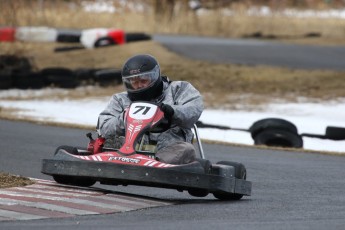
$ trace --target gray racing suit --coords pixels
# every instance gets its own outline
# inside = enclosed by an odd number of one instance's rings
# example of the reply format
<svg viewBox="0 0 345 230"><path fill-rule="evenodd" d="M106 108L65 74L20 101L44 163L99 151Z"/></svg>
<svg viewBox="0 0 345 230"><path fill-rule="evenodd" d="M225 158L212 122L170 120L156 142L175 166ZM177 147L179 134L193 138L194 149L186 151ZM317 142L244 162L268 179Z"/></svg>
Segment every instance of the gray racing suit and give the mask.
<svg viewBox="0 0 345 230"><path fill-rule="evenodd" d="M170 105L174 110L174 114L171 123L171 128L161 133L149 133L148 140L157 144L157 152L156 156L162 161L166 163L177 163L175 164L187 163L195 159L195 152L194 147L190 144L193 139L193 133L191 129L199 118L204 108L202 97L198 90L193 87L189 82L183 81L169 81L167 77L163 77L163 92L161 96L151 101L158 104L162 103ZM123 93L114 94L106 107L99 115L97 127L99 134L106 139L113 140L118 140L125 135L125 130L123 118L125 109L132 103L126 92L121 92ZM188 149L184 151L193 151L194 159L176 159L179 158L184 158L181 156L173 156L170 154L177 154L176 151L180 151L181 148ZM119 147L122 143L115 142L115 147Z"/></svg>

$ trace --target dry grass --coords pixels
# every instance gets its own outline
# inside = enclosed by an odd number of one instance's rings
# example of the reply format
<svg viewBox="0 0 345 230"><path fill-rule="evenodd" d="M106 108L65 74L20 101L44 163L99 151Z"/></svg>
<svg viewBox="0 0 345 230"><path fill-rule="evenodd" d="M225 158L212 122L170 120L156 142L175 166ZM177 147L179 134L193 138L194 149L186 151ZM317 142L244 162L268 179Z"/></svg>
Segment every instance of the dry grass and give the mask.
<svg viewBox="0 0 345 230"><path fill-rule="evenodd" d="M13 175L6 173L0 172L0 188L4 188L20 186L24 186L29 185L34 183L33 181L28 178L20 176L14 175Z"/></svg>

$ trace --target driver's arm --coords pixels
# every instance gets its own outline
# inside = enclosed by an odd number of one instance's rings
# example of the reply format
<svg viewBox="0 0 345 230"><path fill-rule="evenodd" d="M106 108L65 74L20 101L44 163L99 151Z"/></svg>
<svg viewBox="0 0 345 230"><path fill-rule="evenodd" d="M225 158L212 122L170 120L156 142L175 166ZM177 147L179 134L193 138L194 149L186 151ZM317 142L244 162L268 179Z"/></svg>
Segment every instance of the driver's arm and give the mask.
<svg viewBox="0 0 345 230"><path fill-rule="evenodd" d="M125 97L122 96L122 94L118 94L112 96L108 104L105 109L101 112L98 118L97 131L98 129L99 134L105 138L109 138L115 136L124 136L124 130L125 130L123 118L125 109L128 105L127 105Z"/></svg>
<svg viewBox="0 0 345 230"><path fill-rule="evenodd" d="M193 126L198 120L204 108L203 99L199 91L193 86L187 82L182 81L180 82L176 82L177 86L178 87L174 87L174 105L172 105L174 112L172 122L184 128L192 128Z"/></svg>

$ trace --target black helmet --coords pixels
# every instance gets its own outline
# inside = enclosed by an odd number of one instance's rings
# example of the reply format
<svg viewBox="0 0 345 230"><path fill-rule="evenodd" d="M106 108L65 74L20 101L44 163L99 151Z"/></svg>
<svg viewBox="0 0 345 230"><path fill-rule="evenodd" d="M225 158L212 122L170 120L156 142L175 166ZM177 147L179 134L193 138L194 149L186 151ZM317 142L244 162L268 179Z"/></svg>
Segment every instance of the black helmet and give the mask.
<svg viewBox="0 0 345 230"><path fill-rule="evenodd" d="M128 59L124 65L122 69L122 79L128 93L129 98L133 101L141 100L145 101L149 101L161 95L163 88L163 84L160 72L160 67L157 61L153 56L149 55L137 55Z"/></svg>

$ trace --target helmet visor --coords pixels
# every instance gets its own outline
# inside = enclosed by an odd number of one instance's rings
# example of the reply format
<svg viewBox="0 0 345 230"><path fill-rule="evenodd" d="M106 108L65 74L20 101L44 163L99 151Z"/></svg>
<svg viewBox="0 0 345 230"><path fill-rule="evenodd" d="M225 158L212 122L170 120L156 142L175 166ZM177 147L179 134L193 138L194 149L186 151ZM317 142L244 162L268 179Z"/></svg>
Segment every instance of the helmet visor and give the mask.
<svg viewBox="0 0 345 230"><path fill-rule="evenodd" d="M123 82L127 90L127 91L134 92L138 92L146 89L153 85L157 79L158 79L160 74L158 65L156 65L154 69L151 71L132 75L124 77L122 77Z"/></svg>

